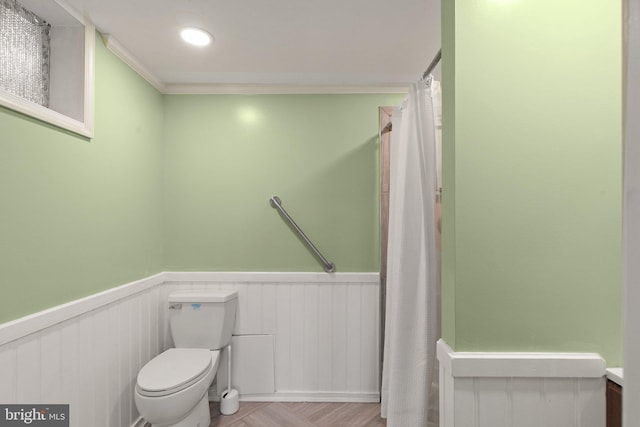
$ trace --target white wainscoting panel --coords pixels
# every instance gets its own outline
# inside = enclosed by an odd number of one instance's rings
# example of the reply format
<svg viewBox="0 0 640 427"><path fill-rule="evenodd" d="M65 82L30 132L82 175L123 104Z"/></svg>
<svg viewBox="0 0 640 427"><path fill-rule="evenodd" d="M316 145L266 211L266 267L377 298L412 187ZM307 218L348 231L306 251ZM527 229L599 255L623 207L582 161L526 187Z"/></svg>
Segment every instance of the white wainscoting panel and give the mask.
<svg viewBox="0 0 640 427"><path fill-rule="evenodd" d="M172 345L168 325L167 295L175 289L237 288L240 297L234 335L273 335L274 342L275 393L242 397L241 400L328 401L377 402L379 397L379 282L377 273L159 273L159 274L0 325L0 404L69 404L71 427L125 427L143 425L132 398L137 374L145 363Z"/></svg>
<svg viewBox="0 0 640 427"><path fill-rule="evenodd" d="M126 427L138 422L139 416L133 401L133 389L138 370L162 349L159 315L162 311L158 298L161 276L154 276L58 307L1 325L0 332L4 342L0 347L0 401L4 404L70 404L70 426L75 427Z"/></svg>
<svg viewBox="0 0 640 427"><path fill-rule="evenodd" d="M248 396L258 394L275 394L274 361L274 340L272 335L241 335L243 336L232 336L232 389L236 389L244 399ZM228 387L228 350L222 350L220 356L219 368L217 375L217 395L221 395Z"/></svg>
<svg viewBox="0 0 640 427"><path fill-rule="evenodd" d="M453 351L441 339L438 343L438 356L440 368L440 427L603 427L605 423L605 362L598 354L570 353L466 353Z"/></svg>
<svg viewBox="0 0 640 427"><path fill-rule="evenodd" d="M275 342L275 394L241 396L241 400L330 401L378 402L379 398L379 359L380 349L379 312L379 277L376 273L215 273L168 273L160 295L163 300L175 289L199 289L214 288L237 289L239 301L234 335L273 335ZM168 333L165 337L167 346L171 345ZM165 322L169 313L165 310Z"/></svg>

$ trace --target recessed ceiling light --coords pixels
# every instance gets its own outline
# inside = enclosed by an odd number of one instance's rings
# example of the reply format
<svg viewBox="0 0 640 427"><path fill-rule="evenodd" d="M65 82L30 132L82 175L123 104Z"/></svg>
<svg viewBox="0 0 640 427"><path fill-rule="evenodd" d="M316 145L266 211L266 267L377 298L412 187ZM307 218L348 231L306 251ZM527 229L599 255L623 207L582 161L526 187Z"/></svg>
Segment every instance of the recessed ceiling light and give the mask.
<svg viewBox="0 0 640 427"><path fill-rule="evenodd" d="M192 27L188 27L181 30L180 34L183 40L188 43L193 45L202 47L210 44L212 40L212 36L207 32L201 29Z"/></svg>

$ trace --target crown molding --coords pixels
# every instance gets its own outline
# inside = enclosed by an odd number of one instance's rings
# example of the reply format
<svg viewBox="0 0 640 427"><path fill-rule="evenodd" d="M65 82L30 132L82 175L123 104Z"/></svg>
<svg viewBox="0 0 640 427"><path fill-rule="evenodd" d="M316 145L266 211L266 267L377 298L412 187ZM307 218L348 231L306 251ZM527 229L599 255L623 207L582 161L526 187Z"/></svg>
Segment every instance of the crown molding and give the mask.
<svg viewBox="0 0 640 427"><path fill-rule="evenodd" d="M147 68L125 48L112 36L107 34L103 34L102 37L107 48L109 50L131 68L135 71L150 84L160 92L165 94L165 85Z"/></svg>
<svg viewBox="0 0 640 427"><path fill-rule="evenodd" d="M408 85L389 84L374 85L328 85L316 84L312 85L272 84L230 84L226 83L196 84L164 83L157 77L111 35L103 34L103 39L107 48L154 87L162 94L177 95L250 95L283 94L393 94L406 94Z"/></svg>
<svg viewBox="0 0 640 427"><path fill-rule="evenodd" d="M355 85L299 85L277 84L166 84L164 93L174 95L194 95L199 94L208 95L217 95L221 94L232 95L256 95L279 94L377 94L383 93L396 94L406 94L408 85L365 85L361 86Z"/></svg>

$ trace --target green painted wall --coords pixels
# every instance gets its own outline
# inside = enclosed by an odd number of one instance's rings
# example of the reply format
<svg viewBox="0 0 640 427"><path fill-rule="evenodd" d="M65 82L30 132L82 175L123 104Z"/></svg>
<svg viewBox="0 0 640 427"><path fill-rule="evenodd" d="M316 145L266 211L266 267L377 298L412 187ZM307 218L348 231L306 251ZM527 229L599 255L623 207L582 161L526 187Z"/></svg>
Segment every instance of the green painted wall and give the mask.
<svg viewBox="0 0 640 427"><path fill-rule="evenodd" d="M0 270L3 278L0 322L11 320L165 270L310 271L321 271L321 267L268 203L269 196L278 194L286 207L326 256L337 264L338 271L377 271L379 254L378 184L378 106L398 104L402 95L181 96L162 96L106 49L98 37L96 57L96 114L95 139L88 140L5 109L0 109L0 193L3 202L0 217Z"/></svg>
<svg viewBox="0 0 640 427"><path fill-rule="evenodd" d="M89 141L0 107L0 237L0 268L3 294L0 300L0 323L82 297L162 271L162 96L125 65L108 52L98 37L96 66L95 138Z"/></svg>
<svg viewBox="0 0 640 427"><path fill-rule="evenodd" d="M456 232L445 236L443 264L455 269L446 276L443 304L445 340L451 340L457 351L595 351L603 355L611 367L621 363L621 3L609 0L526 1L518 0L457 0L443 10L443 27L454 29L443 33L445 94L454 80L455 91L445 96L445 144L453 144L445 150L446 164L453 167L446 176L444 195L451 195L452 210L446 208L443 223Z"/></svg>
<svg viewBox="0 0 640 427"><path fill-rule="evenodd" d="M165 266L167 270L286 271L322 271L322 267L268 203L270 196L279 195L286 209L325 256L336 264L338 271L378 271L379 261L378 106L400 103L402 95L273 95L251 96L199 96L165 96L166 193L165 204Z"/></svg>

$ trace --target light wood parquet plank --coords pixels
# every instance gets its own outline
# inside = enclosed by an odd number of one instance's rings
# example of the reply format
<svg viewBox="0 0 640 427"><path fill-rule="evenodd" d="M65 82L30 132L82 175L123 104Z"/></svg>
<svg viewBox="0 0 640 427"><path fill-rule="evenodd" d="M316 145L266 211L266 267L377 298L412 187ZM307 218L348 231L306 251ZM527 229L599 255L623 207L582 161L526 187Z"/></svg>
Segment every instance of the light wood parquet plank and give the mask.
<svg viewBox="0 0 640 427"><path fill-rule="evenodd" d="M230 416L225 416L220 413L219 408L219 402L210 403L210 412L212 417L212 421L209 427L246 427L242 424L235 424L246 416L265 407L271 403L265 402L241 402L239 408L238 412Z"/></svg>
<svg viewBox="0 0 640 427"><path fill-rule="evenodd" d="M236 414L229 416L220 415L217 403L212 404L212 422L210 427L386 427L386 421L380 417L380 405L367 403L322 403L298 402L294 403L284 402L241 402L240 409Z"/></svg>

